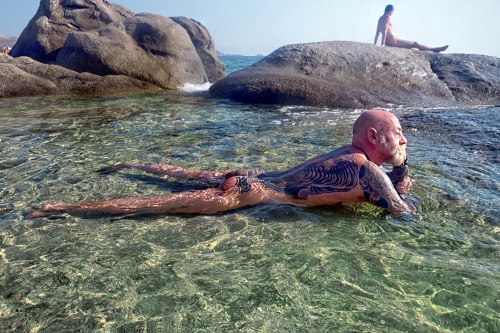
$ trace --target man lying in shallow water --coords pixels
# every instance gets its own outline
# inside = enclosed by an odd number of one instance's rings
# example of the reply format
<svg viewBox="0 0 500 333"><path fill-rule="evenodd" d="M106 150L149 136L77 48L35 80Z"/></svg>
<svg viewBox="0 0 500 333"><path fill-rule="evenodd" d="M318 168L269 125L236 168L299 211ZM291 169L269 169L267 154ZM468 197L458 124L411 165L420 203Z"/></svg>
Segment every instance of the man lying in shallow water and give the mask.
<svg viewBox="0 0 500 333"><path fill-rule="evenodd" d="M259 204L282 204L308 207L324 205L331 205L342 202L368 202L386 209L392 213L412 213L417 210L404 194L411 190L413 183L409 176L406 152L406 140L402 133L402 129L397 117L386 111L370 110L361 114L354 124L352 144L344 146L326 154L315 157L293 168L283 171L266 171L254 169L244 169L232 171L212 171L188 170L170 165L152 165L125 163L118 163L106 168L107 172L128 168L134 168L148 172L182 179L202 181L213 187L208 189L156 196L127 198L98 202L85 202L69 204L57 203L46 203L42 209L30 212L25 218L33 218L46 216L59 212L73 213L90 212L99 212L111 214L124 214L140 212L157 213L187 213L214 214L226 211ZM393 170L386 174L381 167L382 162L393 164Z"/></svg>

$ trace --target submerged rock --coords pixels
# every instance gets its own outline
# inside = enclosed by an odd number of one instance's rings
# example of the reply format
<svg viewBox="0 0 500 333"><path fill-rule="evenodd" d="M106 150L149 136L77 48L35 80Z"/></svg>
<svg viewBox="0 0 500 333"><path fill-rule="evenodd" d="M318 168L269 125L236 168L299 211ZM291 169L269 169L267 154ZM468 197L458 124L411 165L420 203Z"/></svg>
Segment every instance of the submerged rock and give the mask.
<svg viewBox="0 0 500 333"><path fill-rule="evenodd" d="M59 66L40 63L28 57L22 57L14 58L8 55L0 54L0 98L37 95L75 93L91 93L124 90L149 89L159 89L148 83L124 76L99 76L87 73L81 74Z"/></svg>
<svg viewBox="0 0 500 333"><path fill-rule="evenodd" d="M154 84L165 89L175 89L186 83L202 84L209 81L201 60L186 30L171 19L162 16L150 14L139 14L134 17L110 24L105 27L96 30L85 32L75 32L70 34L58 55L56 63L61 66L79 72L88 72L98 75L124 75Z"/></svg>
<svg viewBox="0 0 500 333"><path fill-rule="evenodd" d="M76 31L87 31L96 29L126 18L134 16L134 13L121 5L111 3L106 0L41 0L38 11L21 34L16 44L9 53L12 57L27 56L41 62L46 63L54 62L69 33Z"/></svg>
<svg viewBox="0 0 500 333"><path fill-rule="evenodd" d="M459 61L453 65L445 61L438 61L450 55L445 55L398 48L380 47L370 44L334 41L327 42L290 45L282 47L252 66L232 74L214 84L210 89L211 96L218 98L229 98L243 102L294 105L322 106L352 108L368 108L392 105L426 106L449 105L464 97L448 86L452 81L457 87L462 87L462 82L469 79L464 75L451 76L462 66ZM500 101L500 96L497 88L500 81L500 72L496 66L497 71L485 80L495 80L487 94L479 92L485 88L478 87L475 94L469 97L471 101L479 101L487 96L492 101ZM482 76L487 66L477 66L469 77L474 79L476 83L466 83L477 86L484 83L477 79ZM454 55L460 60L462 55ZM440 69L444 71L437 76Z"/></svg>

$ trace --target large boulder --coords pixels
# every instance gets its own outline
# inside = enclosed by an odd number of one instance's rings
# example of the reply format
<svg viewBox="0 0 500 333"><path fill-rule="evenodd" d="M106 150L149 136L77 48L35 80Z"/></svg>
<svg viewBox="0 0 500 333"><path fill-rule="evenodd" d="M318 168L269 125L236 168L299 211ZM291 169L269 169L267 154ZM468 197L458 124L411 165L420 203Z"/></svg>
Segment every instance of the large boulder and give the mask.
<svg viewBox="0 0 500 333"><path fill-rule="evenodd" d="M124 76L99 76L87 73L78 73L59 66L40 63L28 57L22 57L14 58L8 55L0 54L0 98L7 97L53 94L109 92L110 91L126 90L149 89L160 89L155 86L148 83Z"/></svg>
<svg viewBox="0 0 500 333"><path fill-rule="evenodd" d="M217 98L229 98L244 102L295 105L325 106L351 108L368 108L394 105L425 106L450 105L464 98L458 92L464 84L478 87L475 91L488 90L489 101L500 101L498 85L500 81L498 58L490 58L481 66L467 66L470 80L456 71L464 68L460 61L467 58L463 55L455 55L456 63L445 61L449 55L433 54L420 51L387 47L380 47L370 44L337 41L284 46L250 67L234 73L215 83L210 89L211 95ZM475 100L481 99L487 95L483 92L470 97ZM450 90L449 83L454 81L458 88ZM496 82L488 85L489 80ZM475 63L471 57L470 63Z"/></svg>
<svg viewBox="0 0 500 333"><path fill-rule="evenodd" d="M21 34L18 41L9 54L15 57L23 56L27 56L44 63L49 63L54 62L60 49L64 44L69 33L76 31L87 31L99 28L123 19L134 16L133 12L120 5L111 3L106 0L41 0L38 11Z"/></svg>
<svg viewBox="0 0 500 333"><path fill-rule="evenodd" d="M150 14L139 14L134 17L110 24L105 27L96 30L85 32L75 32L70 34L58 55L56 63L61 66L80 72L88 72L99 75L124 75L154 84L166 89L175 89L186 83L201 84L209 81L199 56L186 30L171 19L162 16Z"/></svg>
<svg viewBox="0 0 500 333"><path fill-rule="evenodd" d="M215 48L215 44L208 30L200 23L194 20L184 17L172 17L173 20L184 28L188 33L205 68L208 78L210 82L215 82L221 79L225 76L225 64L217 58L217 52Z"/></svg>

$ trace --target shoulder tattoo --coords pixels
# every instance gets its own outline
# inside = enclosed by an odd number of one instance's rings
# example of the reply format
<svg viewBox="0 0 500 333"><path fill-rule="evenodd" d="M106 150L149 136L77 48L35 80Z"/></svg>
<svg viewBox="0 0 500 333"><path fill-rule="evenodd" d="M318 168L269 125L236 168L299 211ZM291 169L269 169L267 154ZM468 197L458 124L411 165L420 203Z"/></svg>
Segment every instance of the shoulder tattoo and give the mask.
<svg viewBox="0 0 500 333"><path fill-rule="evenodd" d="M272 188L276 190L280 189L295 199L307 199L309 195L318 195L326 193L341 192L348 192L354 188L357 184L358 174L358 167L354 158L353 156L329 159L300 168L284 174L270 180Z"/></svg>

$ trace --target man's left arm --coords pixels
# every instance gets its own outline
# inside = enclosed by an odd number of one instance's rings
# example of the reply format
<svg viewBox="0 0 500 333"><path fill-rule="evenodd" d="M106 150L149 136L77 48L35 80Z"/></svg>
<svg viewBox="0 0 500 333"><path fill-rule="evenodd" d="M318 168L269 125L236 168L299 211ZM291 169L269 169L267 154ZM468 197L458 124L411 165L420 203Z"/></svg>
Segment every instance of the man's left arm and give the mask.
<svg viewBox="0 0 500 333"><path fill-rule="evenodd" d="M400 194L405 194L412 190L414 182L415 181L411 179L409 174L408 157L406 156L404 161L401 165L397 166L393 166L392 171L387 173L390 179L396 190Z"/></svg>
<svg viewBox="0 0 500 333"><path fill-rule="evenodd" d="M361 167L359 173L359 182L362 188L365 198L374 205L387 209L390 213L400 213L404 212L409 213L415 213L417 210L413 203L409 200L405 200L406 196L399 194L387 174L377 165L367 160Z"/></svg>

